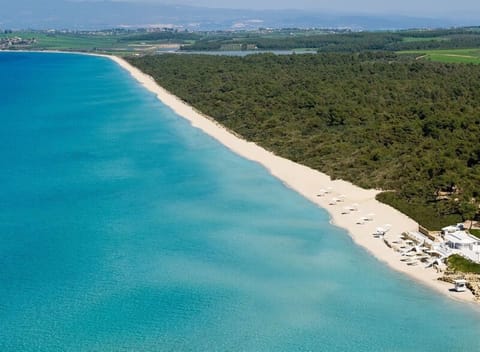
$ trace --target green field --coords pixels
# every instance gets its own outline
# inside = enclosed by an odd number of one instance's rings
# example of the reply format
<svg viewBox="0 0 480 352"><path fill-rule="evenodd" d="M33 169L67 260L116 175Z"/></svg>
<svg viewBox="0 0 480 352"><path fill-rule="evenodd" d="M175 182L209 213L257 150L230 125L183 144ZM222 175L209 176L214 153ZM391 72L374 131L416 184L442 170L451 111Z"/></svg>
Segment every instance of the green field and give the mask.
<svg viewBox="0 0 480 352"><path fill-rule="evenodd" d="M221 38L226 46L240 46L251 37L279 40L294 37L302 38L325 34L324 30L284 30L249 32L225 32L219 33L197 32L184 32L162 31L155 32L133 31L113 31L72 32L52 31L18 31L11 33L0 33L0 39L5 38L19 37L23 39L35 39L36 43L29 45L18 45L11 49L51 50L99 52L121 54L137 52L144 53L154 53L159 50L170 49L179 49L180 45L192 45L201 39L208 38ZM241 50L234 47L228 50Z"/></svg>
<svg viewBox="0 0 480 352"><path fill-rule="evenodd" d="M26 39L31 38L35 38L37 42L30 48L37 49L68 50L92 50L95 48L113 48L117 42L117 38L110 36L101 36L73 34L57 34L59 33L52 34L36 32L16 32L12 34L0 34L0 37L8 37L17 36Z"/></svg>
<svg viewBox="0 0 480 352"><path fill-rule="evenodd" d="M441 41L450 40L449 38L439 37L404 37L402 40L405 42L419 42L436 41Z"/></svg>
<svg viewBox="0 0 480 352"><path fill-rule="evenodd" d="M72 51L81 51L94 52L113 53L121 55L125 55L135 52L152 53L162 48L162 46L171 43L164 40L153 40L149 41L135 40L134 35L129 33L121 34L110 34L99 32L95 32L95 34L77 33L66 33L54 32L56 33L22 31L6 34L0 32L0 38L20 37L23 39L28 39L35 38L36 43L28 46L28 50L49 50Z"/></svg>
<svg viewBox="0 0 480 352"><path fill-rule="evenodd" d="M437 62L448 63L467 63L480 64L480 49L476 48L469 49L460 49L438 50L407 51L401 51L397 53L402 54L417 55L417 60L428 60Z"/></svg>

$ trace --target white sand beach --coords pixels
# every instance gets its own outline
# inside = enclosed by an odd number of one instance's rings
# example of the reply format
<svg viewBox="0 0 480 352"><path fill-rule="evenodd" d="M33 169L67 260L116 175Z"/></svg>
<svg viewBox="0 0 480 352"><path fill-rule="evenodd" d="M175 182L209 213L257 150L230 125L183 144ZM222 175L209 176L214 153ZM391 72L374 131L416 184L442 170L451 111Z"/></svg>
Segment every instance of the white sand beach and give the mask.
<svg viewBox="0 0 480 352"><path fill-rule="evenodd" d="M418 224L407 216L389 206L379 202L375 198L378 190L366 190L347 182L340 180L332 181L329 176L320 172L275 155L253 143L245 140L232 133L209 117L204 115L158 85L153 78L145 74L121 58L112 56L106 56L128 71L137 80L180 116L190 121L193 126L202 130L242 157L258 162L270 171L272 175L283 181L286 185L317 205L325 209L330 213L333 224L347 230L354 242L366 249L379 260L386 263L395 270L454 299L470 302L474 301L473 296L469 291L461 293L449 292L453 285L437 280L439 276L435 269L425 269L424 265L410 266L400 261L400 256L390 248L386 246L382 239L375 238L373 234L380 225L391 224L389 234L399 235L403 232L418 230ZM345 214L345 208L354 204L357 210ZM360 217L371 217L362 224L358 224ZM322 196L318 196L323 190L329 192ZM334 202L331 198L337 198Z"/></svg>

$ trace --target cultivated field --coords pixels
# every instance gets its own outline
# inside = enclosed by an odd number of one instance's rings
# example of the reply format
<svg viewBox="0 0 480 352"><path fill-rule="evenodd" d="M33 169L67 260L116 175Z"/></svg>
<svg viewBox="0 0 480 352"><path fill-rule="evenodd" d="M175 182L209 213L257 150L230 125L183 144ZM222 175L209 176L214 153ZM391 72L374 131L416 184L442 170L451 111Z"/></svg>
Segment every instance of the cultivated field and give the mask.
<svg viewBox="0 0 480 352"><path fill-rule="evenodd" d="M402 54L416 54L418 60L429 60L438 62L449 63L469 63L480 64L480 49L476 48L469 49L459 49L437 50L408 51L401 51L397 53Z"/></svg>

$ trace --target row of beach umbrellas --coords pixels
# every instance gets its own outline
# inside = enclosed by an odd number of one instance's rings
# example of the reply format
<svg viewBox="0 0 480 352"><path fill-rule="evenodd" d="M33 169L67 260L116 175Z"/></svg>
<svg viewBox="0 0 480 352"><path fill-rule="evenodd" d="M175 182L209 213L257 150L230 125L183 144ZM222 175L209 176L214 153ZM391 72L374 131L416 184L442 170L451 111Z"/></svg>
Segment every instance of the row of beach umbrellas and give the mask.
<svg viewBox="0 0 480 352"><path fill-rule="evenodd" d="M348 206L343 206L342 214L349 214L352 212L358 211L359 203L355 203ZM375 215L374 213L370 213L366 215L359 218L356 223L359 224L363 224L369 221L373 221ZM375 235L383 235L390 230L391 226L389 223L384 225L376 228L376 232ZM345 201L346 195L342 195L333 198L329 201L329 205L335 205L341 203ZM317 195L318 197L322 197L332 192L332 187L327 187L329 188L324 188L320 189Z"/></svg>

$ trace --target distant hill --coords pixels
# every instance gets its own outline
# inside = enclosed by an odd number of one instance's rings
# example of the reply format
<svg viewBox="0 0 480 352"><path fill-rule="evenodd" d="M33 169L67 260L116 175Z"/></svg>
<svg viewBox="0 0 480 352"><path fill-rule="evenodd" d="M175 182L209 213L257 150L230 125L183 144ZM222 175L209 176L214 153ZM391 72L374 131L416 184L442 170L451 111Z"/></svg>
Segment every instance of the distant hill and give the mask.
<svg viewBox="0 0 480 352"><path fill-rule="evenodd" d="M260 11L204 8L199 7L167 5L148 3L136 3L105 1L76 1L54 0L47 1L29 0L6 1L1 5L0 14L0 29L51 29L101 29L124 26L142 27L151 26L167 27L171 26L193 30L242 29L252 29L261 27L284 28L309 28L313 27L322 28L350 28L356 30L402 29L409 28L446 27L468 25L478 25L470 20L456 20L437 18L428 18L385 15L351 15L295 10L264 10Z"/></svg>

